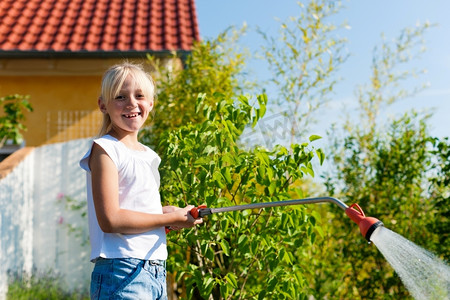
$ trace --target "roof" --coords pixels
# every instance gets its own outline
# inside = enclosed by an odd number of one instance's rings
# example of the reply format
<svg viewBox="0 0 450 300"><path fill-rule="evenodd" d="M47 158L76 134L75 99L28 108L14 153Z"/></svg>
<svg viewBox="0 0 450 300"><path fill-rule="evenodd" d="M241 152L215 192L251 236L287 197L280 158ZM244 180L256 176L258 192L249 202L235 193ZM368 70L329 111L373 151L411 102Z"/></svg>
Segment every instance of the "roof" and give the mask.
<svg viewBox="0 0 450 300"><path fill-rule="evenodd" d="M58 54L84 56L104 56L127 53L137 53L177 51L190 51L193 41L200 40L194 0L0 0L0 56L11 55L15 56L40 55Z"/></svg>

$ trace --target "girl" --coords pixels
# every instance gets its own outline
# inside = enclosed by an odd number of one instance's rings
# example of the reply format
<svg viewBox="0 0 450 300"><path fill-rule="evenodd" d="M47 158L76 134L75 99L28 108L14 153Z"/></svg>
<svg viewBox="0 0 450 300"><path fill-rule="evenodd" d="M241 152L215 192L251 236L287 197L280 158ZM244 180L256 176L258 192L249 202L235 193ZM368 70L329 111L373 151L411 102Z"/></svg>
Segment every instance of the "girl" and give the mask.
<svg viewBox="0 0 450 300"><path fill-rule="evenodd" d="M93 145L80 162L81 167L87 171L88 214L91 249L91 261L95 263L91 279L91 299L167 299L165 261L167 257L165 226L174 229L187 228L202 223L201 219L194 219L189 212L194 206L190 205L184 208L169 206L162 207L159 192L160 179L158 169L160 158L156 153L146 146L138 142L138 131L143 125L154 105L155 86L151 77L138 65L125 63L111 67L106 71L102 79L101 94L98 100L98 105L103 115L103 124L98 138L94 140Z"/></svg>

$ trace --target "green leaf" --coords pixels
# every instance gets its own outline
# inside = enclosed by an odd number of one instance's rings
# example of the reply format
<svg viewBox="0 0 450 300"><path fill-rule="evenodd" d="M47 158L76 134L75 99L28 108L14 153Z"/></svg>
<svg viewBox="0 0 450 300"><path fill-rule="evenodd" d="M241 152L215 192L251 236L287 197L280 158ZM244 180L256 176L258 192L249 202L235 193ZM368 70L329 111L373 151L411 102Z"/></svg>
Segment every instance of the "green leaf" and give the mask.
<svg viewBox="0 0 450 300"><path fill-rule="evenodd" d="M321 136L316 135L312 135L309 137L309 141L311 142L322 138Z"/></svg>
<svg viewBox="0 0 450 300"><path fill-rule="evenodd" d="M206 93L199 93L196 100L195 111L195 113L199 113L201 106L202 108L202 103L206 97Z"/></svg>
<svg viewBox="0 0 450 300"><path fill-rule="evenodd" d="M221 284L220 287L220 291L221 295L225 298L228 298L228 296L230 293L229 285L227 284Z"/></svg>
<svg viewBox="0 0 450 300"><path fill-rule="evenodd" d="M204 289L208 290L212 290L212 284L214 281L213 277L208 277L210 276L203 278L203 283Z"/></svg>
<svg viewBox="0 0 450 300"><path fill-rule="evenodd" d="M314 232L312 232L310 236L311 244L314 244L316 237L316 233Z"/></svg>
<svg viewBox="0 0 450 300"><path fill-rule="evenodd" d="M226 256L230 256L230 246L227 240L222 240L219 242L223 251Z"/></svg>
<svg viewBox="0 0 450 300"><path fill-rule="evenodd" d="M271 181L271 182L268 188L269 192L270 195L274 195L276 190L277 185L277 181Z"/></svg>
<svg viewBox="0 0 450 300"><path fill-rule="evenodd" d="M231 273L227 273L225 277L225 278L230 285L234 288L238 288L238 284L237 279L235 275L236 274Z"/></svg>
<svg viewBox="0 0 450 300"><path fill-rule="evenodd" d="M248 237L247 234L241 234L243 235L239 236L238 241L238 245L240 245L247 242L248 241Z"/></svg>
<svg viewBox="0 0 450 300"><path fill-rule="evenodd" d="M223 175L219 171L215 171L213 175L213 179L217 185L221 188L224 188L225 187Z"/></svg>
<svg viewBox="0 0 450 300"><path fill-rule="evenodd" d="M222 174L224 179L225 179L228 184L231 184L232 182L230 171L230 169L226 167L227 168L223 168L221 171Z"/></svg>
<svg viewBox="0 0 450 300"><path fill-rule="evenodd" d="M320 165L322 165L325 159L325 155L322 149L318 149L317 148L316 153L319 159L320 163Z"/></svg>

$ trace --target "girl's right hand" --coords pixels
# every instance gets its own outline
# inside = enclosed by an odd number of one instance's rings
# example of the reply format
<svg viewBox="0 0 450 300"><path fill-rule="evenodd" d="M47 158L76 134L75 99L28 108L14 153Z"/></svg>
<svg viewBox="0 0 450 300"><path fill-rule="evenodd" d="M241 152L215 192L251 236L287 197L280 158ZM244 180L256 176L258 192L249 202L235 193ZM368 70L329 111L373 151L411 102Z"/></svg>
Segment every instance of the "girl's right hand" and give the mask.
<svg viewBox="0 0 450 300"><path fill-rule="evenodd" d="M190 228L196 225L203 223L203 219L202 218L194 219L190 212L192 208L196 207L192 205L185 206L187 207L181 208L171 207L172 212L170 212L170 214L174 214L176 221L172 224L170 224L171 228Z"/></svg>

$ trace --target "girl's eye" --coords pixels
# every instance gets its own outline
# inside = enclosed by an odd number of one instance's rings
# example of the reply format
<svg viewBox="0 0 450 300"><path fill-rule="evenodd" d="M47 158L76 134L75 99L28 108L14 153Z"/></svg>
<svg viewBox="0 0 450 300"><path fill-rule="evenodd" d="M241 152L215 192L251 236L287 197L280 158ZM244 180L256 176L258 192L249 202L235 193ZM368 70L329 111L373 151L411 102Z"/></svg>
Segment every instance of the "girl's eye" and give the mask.
<svg viewBox="0 0 450 300"><path fill-rule="evenodd" d="M119 95L115 97L115 100L123 100L126 98L123 96Z"/></svg>

